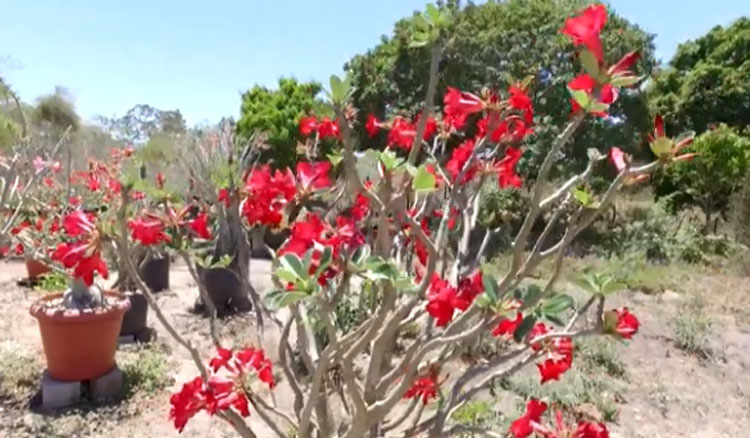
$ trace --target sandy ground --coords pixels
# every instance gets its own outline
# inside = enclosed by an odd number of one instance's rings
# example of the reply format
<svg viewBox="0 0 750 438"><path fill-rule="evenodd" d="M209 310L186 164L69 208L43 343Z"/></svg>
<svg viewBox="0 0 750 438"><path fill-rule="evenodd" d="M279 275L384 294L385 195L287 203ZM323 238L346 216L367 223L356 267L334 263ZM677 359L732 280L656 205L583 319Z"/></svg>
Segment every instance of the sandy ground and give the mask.
<svg viewBox="0 0 750 438"><path fill-rule="evenodd" d="M686 282L685 291L671 291L656 296L630 292L616 298L619 304L627 304L642 321L642 330L623 352L623 359L627 367L627 387L623 392L617 424L611 426L612 437L631 438L747 438L750 425L750 324L725 304L741 293L750 296L750 285L743 278L708 279L728 287L708 287L707 280ZM86 409L76 409L54 415L44 414L28 407L30 403L0 406L0 437L72 437L84 436L122 438L141 437L180 437L167 419L170 393L198 373L185 351L175 344L155 321L149 322L158 331L158 341L170 350L170 370L174 383L171 388L150 397L137 397L117 405ZM37 294L15 284L24 274L23 264L16 262L0 262L0 346L17 348L43 355L36 322L27 312ZM701 285L711 292L709 302L723 304L706 307L715 323L710 343L712 354L707 358L688 354L676 348L668 322L681 309L688 290L692 293ZM177 328L188 336L208 358L212 352L206 321L188 312L196 297L196 289L184 267L177 265L171 271L171 290L159 295L159 303ZM251 316L234 317L222 326L222 338L229 346L253 343L256 338L257 329ZM201 414L192 420L181 436L192 438L220 438L234 435L220 420ZM270 266L267 262L253 260L253 283L261 293L267 291ZM267 328L265 346L274 359L278 332ZM251 414L250 423L260 438L274 436ZM287 389L280 385L274 393L275 400L283 406L290 398Z"/></svg>

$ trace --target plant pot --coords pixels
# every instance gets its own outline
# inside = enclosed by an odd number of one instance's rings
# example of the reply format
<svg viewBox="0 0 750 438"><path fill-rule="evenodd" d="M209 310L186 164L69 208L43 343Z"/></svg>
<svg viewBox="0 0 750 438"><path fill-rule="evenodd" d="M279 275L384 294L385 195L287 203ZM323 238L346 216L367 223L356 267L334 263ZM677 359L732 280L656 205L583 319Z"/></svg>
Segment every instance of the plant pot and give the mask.
<svg viewBox="0 0 750 438"><path fill-rule="evenodd" d="M38 260L30 258L25 259L25 264L27 272L27 278L30 280L34 280L39 279L43 275L51 272L51 268L44 263Z"/></svg>
<svg viewBox="0 0 750 438"><path fill-rule="evenodd" d="M217 312L217 316L222 317L235 312L246 312L252 310L252 305L239 280L233 272L224 268L210 268L199 272L207 293L216 307Z"/></svg>
<svg viewBox="0 0 750 438"><path fill-rule="evenodd" d="M290 231L287 229L266 229L264 237L265 244L269 247L274 250L278 250L290 236Z"/></svg>
<svg viewBox="0 0 750 438"><path fill-rule="evenodd" d="M63 294L59 293L47 295L33 304L30 309L30 314L38 320L48 371L52 378L59 381L83 381L100 377L114 368L118 337L124 313L130 308L130 302L125 295L115 292L105 292L104 295L109 298L110 303L109 307L82 311L76 310L49 308L46 304L52 301L61 299Z"/></svg>
<svg viewBox="0 0 750 438"><path fill-rule="evenodd" d="M120 336L138 335L146 327L148 311L148 303L146 299L142 294L126 294L127 297L130 303L130 308L124 313L120 331Z"/></svg>
<svg viewBox="0 0 750 438"><path fill-rule="evenodd" d="M145 262L140 269L140 274L142 279L152 292L159 292L169 289L170 260L167 256L162 258L153 258Z"/></svg>

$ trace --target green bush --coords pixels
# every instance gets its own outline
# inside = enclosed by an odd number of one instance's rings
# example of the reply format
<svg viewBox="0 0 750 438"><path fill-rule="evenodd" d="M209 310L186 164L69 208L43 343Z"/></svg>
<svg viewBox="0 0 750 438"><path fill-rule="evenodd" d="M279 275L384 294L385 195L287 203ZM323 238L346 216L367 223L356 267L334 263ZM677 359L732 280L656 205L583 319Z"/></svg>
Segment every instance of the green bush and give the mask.
<svg viewBox="0 0 750 438"><path fill-rule="evenodd" d="M716 230L719 218L727 219L731 196L741 187L743 179L748 170L748 164L750 157L750 138L744 136L734 129L722 124L717 128L707 132L696 138L689 150L697 154L692 160L674 163L654 175L653 181L654 193L657 199L665 199L667 207L674 212L691 207L700 208L705 218L704 231Z"/></svg>

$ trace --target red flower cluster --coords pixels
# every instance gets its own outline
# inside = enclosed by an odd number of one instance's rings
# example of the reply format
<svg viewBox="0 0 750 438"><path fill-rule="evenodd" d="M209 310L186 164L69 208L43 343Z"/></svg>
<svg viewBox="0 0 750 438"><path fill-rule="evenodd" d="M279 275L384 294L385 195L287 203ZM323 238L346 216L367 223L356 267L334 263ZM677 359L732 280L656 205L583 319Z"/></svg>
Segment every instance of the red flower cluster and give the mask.
<svg viewBox="0 0 750 438"><path fill-rule="evenodd" d="M456 311L465 311L472 303L476 297L484 291L481 271L478 270L468 278L460 279L458 287L454 287L447 281L434 274L431 280L426 310L432 317L436 319L436 326L441 327L445 326L452 320L453 316Z"/></svg>
<svg viewBox="0 0 750 438"><path fill-rule="evenodd" d="M288 170L284 172L276 169L272 175L269 165L264 165L251 171L246 180L245 188L246 196L242 204L242 212L250 225L263 225L278 226L282 219L282 210L295 196L297 190L293 175ZM228 195L223 198L228 200Z"/></svg>
<svg viewBox="0 0 750 438"><path fill-rule="evenodd" d="M145 246L157 245L163 243L167 243L171 241L170 236L165 233L163 223L158 218L152 217L147 218L139 218L130 221L128 225L131 231L131 235L134 240L139 242Z"/></svg>
<svg viewBox="0 0 750 438"><path fill-rule="evenodd" d="M171 408L169 416L172 420L176 429L181 433L189 420L200 411L205 410L210 415L230 409L236 410L241 416L246 417L250 414L247 395L250 389L246 387L246 377L251 370L255 371L259 380L273 388L275 384L273 376L272 363L265 356L264 350L250 348L235 352L222 348L218 348L217 355L211 359L209 365L213 373L206 381L201 377L197 377L183 386L180 392L173 394L170 399ZM229 372L231 379L215 374L223 369Z"/></svg>
<svg viewBox="0 0 750 438"><path fill-rule="evenodd" d="M314 116L310 116L308 117L303 117L299 123L299 129L300 133L303 137L307 137L316 132L319 138L323 139L331 137L335 138L339 138L339 127L336 119L332 120L328 117L323 117L320 121Z"/></svg>
<svg viewBox="0 0 750 438"><path fill-rule="evenodd" d="M398 147L407 151L411 150L417 132L417 128L419 121L418 117L413 123L401 117L396 117L391 123L390 130L387 137L387 145ZM437 130L437 123L434 118L430 117L427 121L423 135L425 141L432 137ZM372 125L377 127L377 123L375 119Z"/></svg>
<svg viewBox="0 0 750 438"><path fill-rule="evenodd" d="M73 269L73 276L80 279L87 285L93 284L94 273L98 272L103 278L108 278L108 271L107 264L101 257L99 236L92 218L79 210L70 213L63 218L63 227L68 237L79 239L72 242L61 242L52 253L52 259L63 264L66 269Z"/></svg>
<svg viewBox="0 0 750 438"><path fill-rule="evenodd" d="M438 384L435 376L429 375L431 376L421 377L415 380L411 387L407 390L403 397L405 399L417 398L421 397L423 404L427 404L432 399L437 398L438 392Z"/></svg>
<svg viewBox="0 0 750 438"><path fill-rule="evenodd" d="M557 410L555 414L555 428L553 429L546 427L541 424L541 419L548 407L546 403L535 399L532 399L527 402L526 412L511 424L509 431L512 438L526 438L536 432L541 436L548 438L609 438L609 434L606 426L602 423L586 422L579 422L574 429L570 426L564 423L562 412Z"/></svg>
<svg viewBox="0 0 750 438"><path fill-rule="evenodd" d="M624 339L630 339L639 331L640 323L636 316L629 312L628 307L622 307L624 308L607 311L604 315L604 333L615 335Z"/></svg>

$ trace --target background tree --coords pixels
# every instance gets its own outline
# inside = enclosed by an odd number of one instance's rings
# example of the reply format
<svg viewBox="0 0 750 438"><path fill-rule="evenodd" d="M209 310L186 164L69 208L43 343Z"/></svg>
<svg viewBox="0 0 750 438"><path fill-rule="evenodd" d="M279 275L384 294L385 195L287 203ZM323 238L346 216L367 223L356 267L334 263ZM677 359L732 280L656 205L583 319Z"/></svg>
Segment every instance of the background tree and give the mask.
<svg viewBox="0 0 750 438"><path fill-rule="evenodd" d="M750 125L750 18L740 18L726 28L718 26L702 37L679 45L677 50L667 69L657 76L650 85L648 94L652 110L664 116L676 134L690 128L700 134L716 124L721 123L742 129Z"/></svg>
<svg viewBox="0 0 750 438"><path fill-rule="evenodd" d="M717 128L706 132L696 138L691 150L697 154L690 162L677 162L654 175L654 192L657 198L669 196L669 205L672 209L677 210L692 206L700 208L705 217L705 230L716 229L719 218L726 220L732 194L740 188L744 177L747 173L750 156L750 138L738 134L736 130L726 125L722 125Z"/></svg>
<svg viewBox="0 0 750 438"><path fill-rule="evenodd" d="M566 121L570 112L569 94L565 85L581 67L570 51L570 43L558 31L564 18L587 3L580 0L509 0L504 2L492 1L479 5L469 4L457 11L452 41L447 45L439 70L440 78L436 95L442 97L447 86L468 90L479 91L481 87L506 88L509 82L532 76L534 106L538 115L544 119L536 133L538 139L525 155L526 168L534 173L552 140ZM345 65L346 70L352 74L356 87L354 103L360 110L360 125L364 126L365 116L371 112L382 118L387 113L402 111L410 115L416 114L425 95L430 57L429 49L409 47L415 27L416 16L396 22L392 37L382 37L381 43L365 54L356 56ZM632 150L643 141L640 133L648 131L650 122L643 93L636 90L623 93L610 110L611 118L589 120L570 146L575 149L567 162L577 168L586 163L586 148L616 145ZM655 64L653 37L610 10L607 24L601 36L607 55L607 63L612 64L628 51L639 50L642 56L635 69L638 74L648 74Z"/></svg>
<svg viewBox="0 0 750 438"><path fill-rule="evenodd" d="M266 142L270 147L260 158L265 161L271 161L275 167L284 167L292 165L297 161L296 147L299 139L298 124L300 118L312 113L319 114L325 114L322 103L317 97L321 90L321 85L316 82L300 82L293 78L280 78L278 89L271 89L257 85L243 94L239 119L237 123L236 131L239 137L249 140L254 134L263 133L266 137Z"/></svg>

